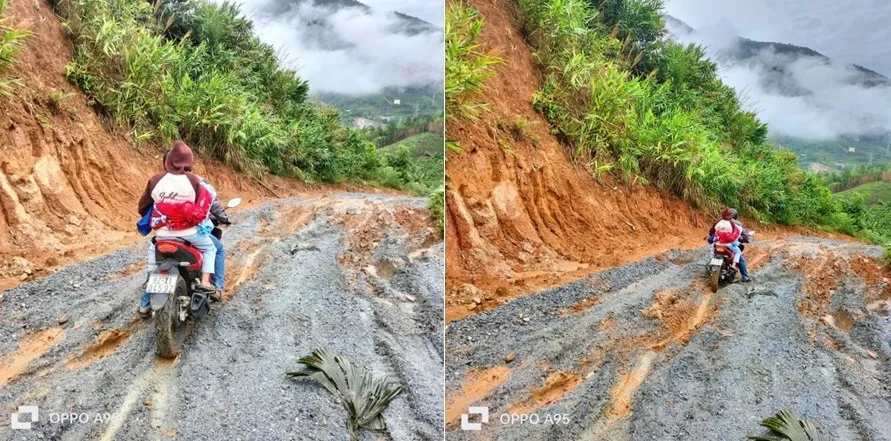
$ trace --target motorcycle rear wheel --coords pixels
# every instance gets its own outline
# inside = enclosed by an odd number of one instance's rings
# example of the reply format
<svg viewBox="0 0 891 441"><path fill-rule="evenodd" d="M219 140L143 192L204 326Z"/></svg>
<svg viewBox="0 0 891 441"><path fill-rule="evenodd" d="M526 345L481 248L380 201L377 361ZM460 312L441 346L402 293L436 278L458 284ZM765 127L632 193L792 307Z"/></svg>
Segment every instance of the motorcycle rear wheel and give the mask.
<svg viewBox="0 0 891 441"><path fill-rule="evenodd" d="M163 358L174 358L178 355L185 337L188 320L180 320L180 297L188 297L187 286L182 276L178 277L175 289L168 300L162 308L154 313L154 331L157 348L157 355Z"/></svg>
<svg viewBox="0 0 891 441"><path fill-rule="evenodd" d="M722 270L718 269L716 270L712 270L710 274L710 284L713 291L713 292L717 292L719 288L721 271Z"/></svg>

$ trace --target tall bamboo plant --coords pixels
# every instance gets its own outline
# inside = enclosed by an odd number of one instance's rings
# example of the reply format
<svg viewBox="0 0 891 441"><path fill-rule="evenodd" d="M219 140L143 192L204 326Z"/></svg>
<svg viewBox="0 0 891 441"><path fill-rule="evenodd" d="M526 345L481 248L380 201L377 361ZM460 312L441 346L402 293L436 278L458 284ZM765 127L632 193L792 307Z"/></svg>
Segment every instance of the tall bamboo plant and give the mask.
<svg viewBox="0 0 891 441"><path fill-rule="evenodd" d="M24 40L31 35L30 31L13 27L8 25L5 13L8 4L8 0L0 0L0 73L4 73L12 68L15 63L15 55L19 53L24 47ZM7 95L11 93L12 86L17 83L17 79L6 76L0 77L0 94Z"/></svg>

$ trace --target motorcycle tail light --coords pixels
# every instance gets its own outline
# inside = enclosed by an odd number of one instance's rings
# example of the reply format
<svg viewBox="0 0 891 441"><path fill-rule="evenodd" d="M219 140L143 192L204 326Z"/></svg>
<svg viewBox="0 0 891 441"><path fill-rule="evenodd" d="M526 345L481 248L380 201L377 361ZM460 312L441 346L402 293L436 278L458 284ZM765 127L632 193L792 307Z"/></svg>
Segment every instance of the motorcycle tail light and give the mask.
<svg viewBox="0 0 891 441"><path fill-rule="evenodd" d="M162 253L167 254L171 254L176 252L178 248L176 245L168 243L157 244L157 250Z"/></svg>

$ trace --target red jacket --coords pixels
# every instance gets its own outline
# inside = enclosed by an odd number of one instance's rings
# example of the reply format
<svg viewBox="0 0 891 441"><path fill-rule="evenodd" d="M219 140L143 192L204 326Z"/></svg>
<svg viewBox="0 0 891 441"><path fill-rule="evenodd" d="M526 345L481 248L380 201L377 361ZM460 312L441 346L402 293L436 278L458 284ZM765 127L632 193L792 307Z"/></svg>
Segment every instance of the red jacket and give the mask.
<svg viewBox="0 0 891 441"><path fill-rule="evenodd" d="M717 242L727 244L733 243L739 239L741 235L741 231L739 227L733 222L729 221L732 226L732 230L729 232L715 231Z"/></svg>
<svg viewBox="0 0 891 441"><path fill-rule="evenodd" d="M198 194L195 202L176 203L176 204L163 202L155 204L151 218L151 227L156 230L163 227L166 227L171 230L185 230L197 226L207 218L211 206L213 202L213 195L205 188L199 185Z"/></svg>

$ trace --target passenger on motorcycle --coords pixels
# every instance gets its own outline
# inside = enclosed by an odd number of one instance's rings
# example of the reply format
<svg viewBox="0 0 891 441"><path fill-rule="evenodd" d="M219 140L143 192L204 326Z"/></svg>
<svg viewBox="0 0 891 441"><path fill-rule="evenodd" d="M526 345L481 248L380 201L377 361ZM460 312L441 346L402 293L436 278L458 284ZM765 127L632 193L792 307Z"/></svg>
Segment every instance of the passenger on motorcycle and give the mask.
<svg viewBox="0 0 891 441"><path fill-rule="evenodd" d="M749 237L748 233L737 219L738 215L736 210L731 208L727 208L721 213L721 218L714 223L709 233L709 243L717 242L731 249L734 254L733 264L735 268L739 270L742 282L747 283L751 282L745 259L739 245L741 237L744 243L749 241Z"/></svg>
<svg viewBox="0 0 891 441"><path fill-rule="evenodd" d="M209 231L212 233L216 224L231 225L230 221L223 205L219 199L215 188L202 177L198 176L201 186L208 190L213 196L213 201L210 208L209 216L198 226L199 232L205 233ZM215 235L211 233L210 238L213 242L216 249L214 272L212 278L213 286L220 292L224 290L225 270L225 249L220 239ZM212 300L219 301L219 292L212 296ZM185 172L193 173L192 166L185 168ZM168 150L164 156L164 162L171 151Z"/></svg>
<svg viewBox="0 0 891 441"><path fill-rule="evenodd" d="M216 290L210 280L214 272L216 248L209 232L201 234L198 227L207 217L213 200L211 192L201 185L200 178L190 172L194 160L192 150L183 141L176 141L165 159L165 171L155 174L148 182L144 192L138 203L138 213L143 217L151 210L151 226L157 237L174 237L186 240L202 253L202 272L199 289L212 292ZM150 297L143 292L138 312L144 316L150 312ZM156 265L154 244L150 243L148 254L148 272L154 271Z"/></svg>

